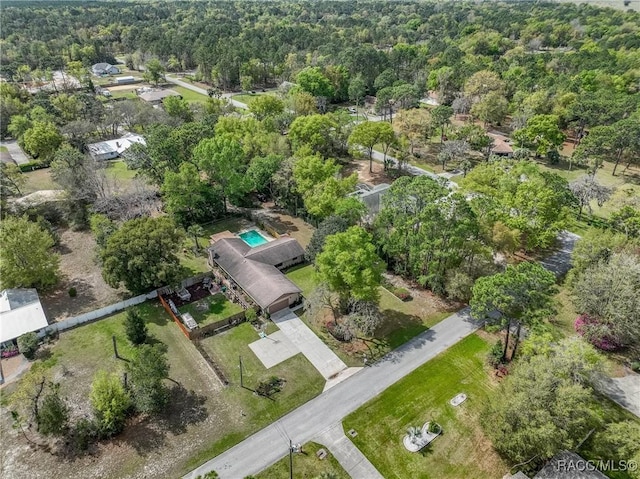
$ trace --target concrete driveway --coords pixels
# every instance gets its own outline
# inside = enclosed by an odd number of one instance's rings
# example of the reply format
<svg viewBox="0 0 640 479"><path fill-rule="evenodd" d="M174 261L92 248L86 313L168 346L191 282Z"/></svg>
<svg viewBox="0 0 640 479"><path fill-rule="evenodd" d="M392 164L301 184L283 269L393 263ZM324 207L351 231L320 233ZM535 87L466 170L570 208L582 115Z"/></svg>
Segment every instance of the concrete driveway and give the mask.
<svg viewBox="0 0 640 479"><path fill-rule="evenodd" d="M19 165L28 163L33 160L29 157L28 157L19 145L16 140L6 140L8 141L3 141L0 145L6 147L13 160Z"/></svg>

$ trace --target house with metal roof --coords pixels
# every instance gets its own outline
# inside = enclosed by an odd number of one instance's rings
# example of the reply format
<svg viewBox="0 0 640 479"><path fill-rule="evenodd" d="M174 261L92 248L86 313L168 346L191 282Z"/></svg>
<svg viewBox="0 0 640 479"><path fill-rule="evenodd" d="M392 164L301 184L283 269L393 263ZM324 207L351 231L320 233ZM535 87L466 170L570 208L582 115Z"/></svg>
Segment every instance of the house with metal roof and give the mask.
<svg viewBox="0 0 640 479"><path fill-rule="evenodd" d="M170 89L164 90L156 90L148 91L139 95L140 99L149 103L153 105L158 105L162 103L165 98L172 96L176 96L181 98L181 95L175 91Z"/></svg>
<svg viewBox="0 0 640 479"><path fill-rule="evenodd" d="M48 322L42 306L39 299L38 292L34 289L7 289L0 292L0 344L11 342L26 333L38 331L48 326Z"/></svg>
<svg viewBox="0 0 640 479"><path fill-rule="evenodd" d="M103 62L95 64L91 67L92 73L97 76L111 75L115 74L119 74L120 72L119 68L115 66L108 63Z"/></svg>
<svg viewBox="0 0 640 479"><path fill-rule="evenodd" d="M271 314L288 307L300 300L301 290L285 276L282 270L304 261L304 250L296 239L289 237L282 237L253 248L240 238L226 238L219 239L208 248L210 265L219 267L234 282L263 310Z"/></svg>
<svg viewBox="0 0 640 479"><path fill-rule="evenodd" d="M91 144L87 145L88 152L94 160L98 161L114 159L119 157L135 143L146 144L143 136L127 133L120 138Z"/></svg>

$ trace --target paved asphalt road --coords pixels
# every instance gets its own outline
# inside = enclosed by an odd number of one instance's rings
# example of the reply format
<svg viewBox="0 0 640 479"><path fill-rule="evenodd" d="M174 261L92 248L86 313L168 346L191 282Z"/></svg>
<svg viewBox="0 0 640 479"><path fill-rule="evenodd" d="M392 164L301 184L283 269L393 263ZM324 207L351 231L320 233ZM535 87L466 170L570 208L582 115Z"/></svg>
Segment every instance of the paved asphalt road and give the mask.
<svg viewBox="0 0 640 479"><path fill-rule="evenodd" d="M210 471L216 471L222 479L238 479L249 475L256 474L288 454L289 438L295 443L304 444L330 427L399 380L454 344L478 329L481 325L470 318L467 309L450 316L436 325L389 354L379 361L361 371L317 397L186 475L186 478L193 479Z"/></svg>
<svg viewBox="0 0 640 479"><path fill-rule="evenodd" d="M168 76L165 76L166 80L170 82L188 89L204 95L208 95L207 90L196 86L188 82L186 82L177 78L166 75ZM237 101L232 98L233 93L225 93L221 95L224 98L228 98L233 106L239 108L244 109L248 109L247 104Z"/></svg>

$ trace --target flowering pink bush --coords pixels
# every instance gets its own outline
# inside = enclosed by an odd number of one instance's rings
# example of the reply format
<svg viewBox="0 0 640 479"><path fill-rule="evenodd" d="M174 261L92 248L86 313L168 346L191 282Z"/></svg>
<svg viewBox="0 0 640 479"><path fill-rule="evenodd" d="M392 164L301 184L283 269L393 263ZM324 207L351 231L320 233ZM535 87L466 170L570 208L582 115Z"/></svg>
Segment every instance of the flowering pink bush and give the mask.
<svg viewBox="0 0 640 479"><path fill-rule="evenodd" d="M606 351L613 351L619 348L620 345L611 334L609 326L586 314L584 314L577 317L574 323L574 327L577 333L586 339L597 348Z"/></svg>

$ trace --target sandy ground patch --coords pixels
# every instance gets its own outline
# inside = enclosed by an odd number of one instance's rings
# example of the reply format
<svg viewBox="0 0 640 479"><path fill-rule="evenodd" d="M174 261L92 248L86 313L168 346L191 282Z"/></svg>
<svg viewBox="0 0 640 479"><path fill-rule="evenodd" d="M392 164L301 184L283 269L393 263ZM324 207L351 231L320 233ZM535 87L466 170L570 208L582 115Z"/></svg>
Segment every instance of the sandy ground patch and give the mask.
<svg viewBox="0 0 640 479"><path fill-rule="evenodd" d="M70 229L60 230L60 244L56 249L60 256L60 263L61 279L55 290L41 295L41 300L50 321L58 321L103 307L123 300L128 293L124 288L114 289L107 285L102 276L101 268L97 261L97 245L90 231L74 231ZM72 287L76 288L77 296L73 298L69 296L69 289Z"/></svg>
<svg viewBox="0 0 640 479"><path fill-rule="evenodd" d="M373 164L373 172L370 172L368 159L363 160L354 160L343 168L342 173L344 176L348 176L355 172L358 174L358 182L376 185L384 183L391 184L395 178L390 176L388 172L384 171L384 167L381 163L374 161Z"/></svg>

